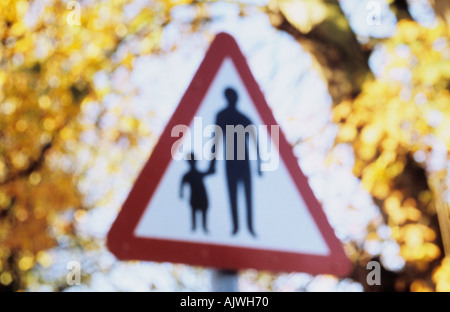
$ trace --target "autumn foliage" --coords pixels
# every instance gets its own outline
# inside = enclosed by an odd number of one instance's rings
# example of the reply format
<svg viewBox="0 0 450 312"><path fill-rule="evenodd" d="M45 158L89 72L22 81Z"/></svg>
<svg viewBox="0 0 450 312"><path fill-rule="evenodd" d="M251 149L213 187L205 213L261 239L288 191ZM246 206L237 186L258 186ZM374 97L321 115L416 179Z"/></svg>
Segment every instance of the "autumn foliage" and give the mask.
<svg viewBox="0 0 450 312"><path fill-rule="evenodd" d="M97 249L100 243L79 238L73 222L94 206L79 189L90 162L79 160L106 154L105 145L126 141L128 149L137 146L139 138L152 135L145 124L128 112L129 98L113 87L109 80L118 72L129 74L133 69L135 57L160 53L161 34L171 19L171 10L178 6L189 6L195 9L196 18L187 26L187 32L196 32L212 18L205 2L156 0L140 6L129 0L75 1L54 0L44 1L1 0L0 8L0 290L14 291L27 289L34 268L49 268L53 263L46 250L58 245L58 237L68 237L73 245ZM318 72L327 84L333 103L333 122L338 125L336 145L345 144L352 146L355 161L353 171L382 212L382 223L389 227L391 236L398 244L405 263L403 270L393 272L383 267L384 284L376 290L419 291L450 291L450 260L444 256L450 252L449 184L450 116L450 39L446 1L431 1L439 8L435 25L431 27L420 26L404 9L404 1L388 1L399 19L394 35L389 38L371 38L365 43L359 42L337 1L308 0L274 1L258 9L267 13L273 27L288 33L312 55ZM355 242L349 242L345 247L355 267L350 278L364 285L367 272L365 265L374 258L380 260ZM114 110L114 123L106 126L99 122L104 113L101 102L112 93L120 99ZM383 240L376 232L381 223L374 222L367 230L366 242ZM372 72L368 64L369 55L376 53L383 58L383 66ZM119 153L110 157L109 167L113 172L124 160ZM318 13L305 20L294 9L300 6ZM83 117L94 105L100 109L96 119L88 121ZM94 145L83 139L86 132L94 132L100 140ZM54 290L64 289L65 284L57 281ZM107 83L98 83L98 76L107 77ZM77 15L77 3L82 5L81 14ZM70 213L72 218L61 218L66 213Z"/></svg>
<svg viewBox="0 0 450 312"><path fill-rule="evenodd" d="M34 266L36 261L45 266L50 265L44 251L56 244L55 236L74 233L71 224L55 220L59 213L68 210L81 210L85 208L77 186L78 179L82 173L72 165L76 155L76 143L87 126L82 124L78 117L88 103L101 100L104 95L111 91L107 87L95 88L94 75L101 71L107 75L122 67L129 69L133 58L132 54L120 52L120 47L130 40L139 41L136 53L142 55L156 50L162 23L170 6L162 2L160 7L142 9L128 18L124 16L124 7L132 1L94 1L84 6L78 17L75 10L68 10L68 1L7 1L0 2L0 59L0 109L1 113L0 126L0 280L2 287L17 289L25 287L21 277ZM122 127L108 134L112 141L124 136L134 137L134 127Z"/></svg>

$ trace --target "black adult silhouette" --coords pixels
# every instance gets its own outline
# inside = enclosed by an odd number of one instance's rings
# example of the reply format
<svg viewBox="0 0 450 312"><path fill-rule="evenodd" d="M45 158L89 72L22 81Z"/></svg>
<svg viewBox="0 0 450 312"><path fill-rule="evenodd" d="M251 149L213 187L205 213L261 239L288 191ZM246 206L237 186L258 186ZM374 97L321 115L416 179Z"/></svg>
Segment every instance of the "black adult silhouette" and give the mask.
<svg viewBox="0 0 450 312"><path fill-rule="evenodd" d="M196 165L196 161L193 153L191 153L188 161L190 165L190 170L183 176L180 187L180 192L179 194L180 198L183 198L183 188L185 184L189 184L191 192L190 200L190 204L192 209L192 231L196 231L196 216L197 212L201 212L203 229L206 234L208 232L207 223L207 219L208 199L206 189L203 180L204 177L212 173L213 172L201 172L197 170Z"/></svg>
<svg viewBox="0 0 450 312"><path fill-rule="evenodd" d="M258 173L261 177L259 148L256 136L255 129L247 126L253 125L250 119L236 109L236 105L238 100L238 93L232 88L225 88L224 95L227 101L227 107L219 112L216 117L216 125L222 129L223 136L226 173L227 177L227 183L229 194L229 200L233 225L232 234L235 235L239 229L237 199L238 184L243 184L245 193L247 218L247 226L250 233L254 236L256 236L253 225L252 194L252 189L248 148L249 144L249 135L255 140L256 148ZM241 126L247 129L244 140L240 140L236 131L227 134L227 126ZM216 157L214 157L210 165L209 172L214 172ZM234 135L234 144L228 143L227 136ZM219 138L216 132L214 145L216 149ZM229 152L232 147L233 153Z"/></svg>

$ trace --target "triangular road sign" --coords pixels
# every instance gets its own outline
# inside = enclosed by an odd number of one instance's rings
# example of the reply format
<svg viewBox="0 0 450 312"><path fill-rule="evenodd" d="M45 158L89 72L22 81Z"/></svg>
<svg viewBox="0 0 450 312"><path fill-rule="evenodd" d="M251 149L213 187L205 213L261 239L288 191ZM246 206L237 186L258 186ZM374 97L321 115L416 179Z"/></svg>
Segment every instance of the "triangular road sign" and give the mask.
<svg viewBox="0 0 450 312"><path fill-rule="evenodd" d="M296 271L322 274L346 275L351 267L339 240L335 236L292 151L281 130L277 132L278 126L235 40L228 34L220 33L215 38L179 105L162 134L149 159L134 185L108 235L107 246L119 259L165 261L230 269L241 269L250 268L273 271ZM205 141L215 142L212 134L209 140L203 137L206 126L217 124L225 131L225 126L231 124L253 125L259 129L266 127L265 138L269 141L272 158L265 158L266 165L272 162L273 168L258 174L256 161L219 160L219 155L227 155L228 143L216 145L217 159L215 166L207 159L210 148L205 148ZM184 155L192 151L199 159L194 162L176 158L182 151ZM256 145L244 140L244 146L250 150L250 160ZM189 131L179 132L180 125ZM190 143L192 133L196 142ZM226 141L231 135L221 137Z"/></svg>

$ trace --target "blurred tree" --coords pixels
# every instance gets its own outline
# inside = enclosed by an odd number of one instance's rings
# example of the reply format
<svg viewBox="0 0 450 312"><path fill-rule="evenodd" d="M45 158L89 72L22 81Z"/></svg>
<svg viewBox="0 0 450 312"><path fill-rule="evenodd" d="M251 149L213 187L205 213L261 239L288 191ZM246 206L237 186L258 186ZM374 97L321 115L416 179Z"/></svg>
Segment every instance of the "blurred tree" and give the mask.
<svg viewBox="0 0 450 312"><path fill-rule="evenodd" d="M448 262L442 260L444 255L436 207L437 202L445 215L440 221L444 230L450 225L444 202L444 191L449 188L444 179L449 175L445 168L431 169L432 158L443 143L445 151L450 149L448 126L450 120L449 101L450 70L449 49L449 29L441 22L448 21L449 1L434 1L433 5L442 21L434 28L425 28L413 21L408 10L408 2L404 0L388 1L399 22L395 36L380 41L375 39L365 44L359 44L336 0L308 0L276 1L270 2L268 13L274 26L289 33L311 52L316 59L335 104L334 118L340 127L336 144L349 142L353 146L355 157L354 173L373 196L401 249L400 253L407 263L401 272L391 272L383 267L382 286L369 286L366 282L367 271L366 266L371 257L364 250L364 246L353 246L354 270L351 277L361 283L367 291L395 290L399 291L450 290L450 270ZM376 45L385 47L387 65L380 77L374 78L368 66L368 57ZM379 240L376 226L368 229L366 241ZM444 152L444 157L448 162L448 152Z"/></svg>
<svg viewBox="0 0 450 312"><path fill-rule="evenodd" d="M0 237L0 290L20 290L26 287L28 273L35 265L48 266L50 260L45 250L56 244L55 237L75 235L72 220L82 215L88 207L77 188L84 170L73 166L79 156L76 147L87 130L97 131L99 135L113 142L126 139L130 146L136 145L137 137L148 134L137 119L122 109L115 111L118 126L104 128L100 122L102 112L98 113L92 123L82 123L80 117L94 103L100 103L104 96L120 91L96 82L99 74L110 76L119 71L132 71L134 56L158 52L161 31L171 20L170 10L176 5L188 4L196 8L196 16L189 25L194 32L210 19L206 4L200 1L154 0L151 5L131 6L133 0L71 1L56 0L42 1L5 0L0 3ZM437 27L425 28L414 22L408 10L409 0L389 0L390 7L399 21L395 35L381 40L373 38L363 44L358 40L337 0L271 0L265 9L273 26L292 35L313 57L317 69L326 83L334 104L334 120L339 126L336 144L352 144L355 156L354 173L372 195L401 250L406 265L402 271L393 272L384 266L381 286L368 286L366 264L373 258L361 245L349 244L348 249L355 264L351 277L369 290L450 290L450 262L444 258L439 221L443 226L449 220L437 216L436 211L445 211L444 193L448 191L448 173L445 168L433 166L433 158L443 156L447 162L450 145L449 120L450 81L449 28L450 5L447 0L431 0L440 21ZM385 52L386 66L377 78L371 71L367 61L375 48ZM368 229L366 241L380 241L375 224ZM72 212L73 218L59 218L63 211ZM81 10L77 21L77 7Z"/></svg>
<svg viewBox="0 0 450 312"><path fill-rule="evenodd" d="M126 10L131 0L91 1L64 1L60 0L40 1L5 0L0 3L0 175L0 290L19 290L25 287L24 275L37 264L49 266L45 250L55 245L55 238L59 235L74 235L71 221L55 217L65 210L75 210L80 213L85 209L77 184L80 174L73 165L76 153L73 147L84 128L77 118L89 102L100 101L103 96L111 91L107 87L97 88L94 81L96 73L100 72L109 75L119 68L132 68L134 53L121 53L121 47L132 40L138 42L134 52L141 55L155 52L158 48L159 36L169 16L170 9L178 1L153 1L154 6L145 6L132 10ZM132 145L138 121L119 113L118 118L132 126L119 128L108 135L113 141L127 136Z"/></svg>
<svg viewBox="0 0 450 312"><path fill-rule="evenodd" d="M335 108L335 120L341 124L337 142L351 142L354 148L356 159L354 171L382 209L385 222L391 227L392 235L400 245L400 253L406 261L405 270L392 276L390 288L398 290L419 290L434 289L433 272L440 266L444 252L441 240L436 204L442 204L444 192L441 186L447 174L445 166L441 168L432 168L432 156L441 153L443 158L448 158L447 152L439 152L439 146L443 144L448 151L450 137L447 126L450 116L450 111L447 104L449 100L448 86L450 77L450 60L444 56L448 52L448 28L442 25L432 29L423 28L410 21L403 21L398 24L396 35L384 43L388 56L388 64L378 79L364 85L362 93L352 102L343 102ZM399 79L394 76L400 70L406 70L409 76ZM368 233L372 240L377 238L376 228ZM440 42L447 48L441 49L435 45ZM448 285L440 290L448 290ZM444 230L448 224L442 224Z"/></svg>

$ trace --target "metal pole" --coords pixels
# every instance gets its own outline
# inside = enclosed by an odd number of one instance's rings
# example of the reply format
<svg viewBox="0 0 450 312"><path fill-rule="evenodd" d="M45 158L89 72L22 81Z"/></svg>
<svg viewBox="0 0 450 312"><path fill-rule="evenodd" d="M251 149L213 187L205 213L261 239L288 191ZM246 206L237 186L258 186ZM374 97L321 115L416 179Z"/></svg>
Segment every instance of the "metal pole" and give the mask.
<svg viewBox="0 0 450 312"><path fill-rule="evenodd" d="M237 271L231 270L213 270L212 277L212 292L238 292L238 275Z"/></svg>

